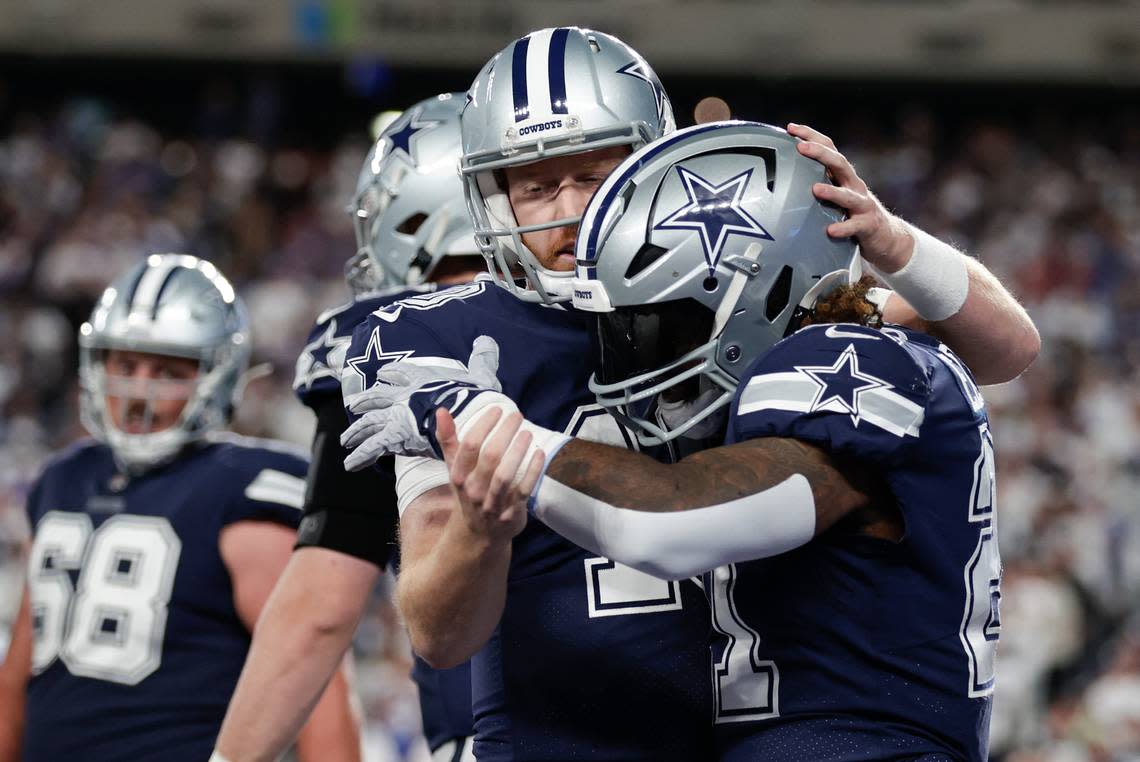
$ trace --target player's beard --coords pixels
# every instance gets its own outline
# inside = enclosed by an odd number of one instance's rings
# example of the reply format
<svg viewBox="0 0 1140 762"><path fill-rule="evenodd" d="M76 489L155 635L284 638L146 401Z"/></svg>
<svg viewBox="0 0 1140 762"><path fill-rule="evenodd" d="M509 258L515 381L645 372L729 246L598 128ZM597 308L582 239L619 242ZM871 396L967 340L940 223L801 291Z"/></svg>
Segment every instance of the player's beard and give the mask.
<svg viewBox="0 0 1140 762"><path fill-rule="evenodd" d="M528 245L541 266L552 271L566 272L574 270L574 254L577 231L577 226L553 229L556 236L552 235L550 242L538 252L534 246Z"/></svg>

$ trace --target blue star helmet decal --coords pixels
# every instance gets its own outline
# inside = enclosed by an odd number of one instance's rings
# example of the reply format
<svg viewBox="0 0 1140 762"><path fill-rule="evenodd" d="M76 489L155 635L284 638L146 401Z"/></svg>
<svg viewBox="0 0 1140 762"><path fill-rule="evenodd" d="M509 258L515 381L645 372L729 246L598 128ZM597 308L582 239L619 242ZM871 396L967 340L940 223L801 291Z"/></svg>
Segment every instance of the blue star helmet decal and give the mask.
<svg viewBox="0 0 1140 762"><path fill-rule="evenodd" d="M443 123L439 120L418 120L423 109L416 109L398 119L384 136L390 146L389 151L402 150L411 162L415 161L411 148L413 139L417 137L421 131L434 128Z"/></svg>
<svg viewBox="0 0 1140 762"><path fill-rule="evenodd" d="M752 167L716 186L685 167L676 166L689 201L654 226L654 230L687 229L695 230L699 233L710 275L714 273L728 235L734 233L755 238L774 240L770 234L749 214L741 206L746 188L753 172Z"/></svg>
<svg viewBox="0 0 1140 762"><path fill-rule="evenodd" d="M388 364L404 359L413 354L414 350L390 352L383 351L380 343L379 326L373 329L368 343L363 354L355 357L346 358L345 364L358 374L362 380L364 390L377 384L377 374Z"/></svg>
<svg viewBox="0 0 1140 762"><path fill-rule="evenodd" d="M860 409L860 395L873 389L889 389L894 388L890 384L872 375L859 371L857 355L853 344L849 344L832 366L796 366L796 370L808 376L819 385L819 389L811 403L809 412L825 409L835 412L848 412L857 427L861 416Z"/></svg>
<svg viewBox="0 0 1140 762"><path fill-rule="evenodd" d="M666 96L663 89L657 80L649 74L648 66L643 61L635 60L618 69L616 73L630 76L643 81L650 86L653 95L659 123L664 121Z"/></svg>

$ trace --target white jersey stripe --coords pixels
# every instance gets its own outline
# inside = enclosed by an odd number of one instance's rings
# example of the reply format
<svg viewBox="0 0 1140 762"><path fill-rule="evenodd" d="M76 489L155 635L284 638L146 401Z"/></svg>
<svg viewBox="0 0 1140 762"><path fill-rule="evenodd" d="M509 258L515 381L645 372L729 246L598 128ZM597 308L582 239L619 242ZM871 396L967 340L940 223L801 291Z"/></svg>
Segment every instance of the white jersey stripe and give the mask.
<svg viewBox="0 0 1140 762"><path fill-rule="evenodd" d="M272 469L263 469L251 483L245 489L245 496L252 500L282 504L299 510L303 507L305 491L305 479Z"/></svg>
<svg viewBox="0 0 1140 762"><path fill-rule="evenodd" d="M805 374L796 371L762 374L751 379L741 394L737 415L745 415L763 410L779 410L801 413L824 411L850 414L849 410L834 401L814 407L821 385ZM924 409L889 388L871 388L858 395L858 413L856 417L897 436L918 436L925 414Z"/></svg>

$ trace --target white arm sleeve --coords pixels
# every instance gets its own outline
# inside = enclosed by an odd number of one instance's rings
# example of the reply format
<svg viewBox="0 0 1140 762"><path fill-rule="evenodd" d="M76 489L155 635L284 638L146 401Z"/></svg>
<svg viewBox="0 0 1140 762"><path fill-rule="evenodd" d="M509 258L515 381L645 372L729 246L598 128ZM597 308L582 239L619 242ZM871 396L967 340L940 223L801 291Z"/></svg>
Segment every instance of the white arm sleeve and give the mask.
<svg viewBox="0 0 1140 762"><path fill-rule="evenodd" d="M811 541L815 530L815 505L808 479L797 473L779 484L761 492L720 504L680 512L650 513L616 507L578 491L546 475L533 498L534 515L568 540L586 549L662 579L684 579L727 564L777 555Z"/></svg>
<svg viewBox="0 0 1140 762"><path fill-rule="evenodd" d="M442 461L427 457L410 457L397 455L395 459L396 490L398 501L398 511L401 517L413 500L434 488L448 483L450 478L447 465Z"/></svg>

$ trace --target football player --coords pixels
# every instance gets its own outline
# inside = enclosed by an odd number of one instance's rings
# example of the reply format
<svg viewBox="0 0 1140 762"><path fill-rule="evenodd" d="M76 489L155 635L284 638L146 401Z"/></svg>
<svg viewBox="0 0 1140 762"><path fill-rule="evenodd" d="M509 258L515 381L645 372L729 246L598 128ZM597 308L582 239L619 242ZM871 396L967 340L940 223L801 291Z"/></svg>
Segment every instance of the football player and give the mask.
<svg viewBox="0 0 1140 762"><path fill-rule="evenodd" d="M244 306L227 280L208 262L184 255L152 255L108 287L79 333L81 402L84 425L96 439L82 441L54 457L34 484L26 506L33 531L25 593L4 672L24 676L26 703L17 679L6 680L5 721L24 717L23 760L202 760L207 758L241 669L258 615L289 555L300 516L306 460L282 444L222 435L240 397L252 343ZM359 735L343 675L338 673L296 744L304 760L359 759Z"/></svg>
<svg viewBox="0 0 1140 762"><path fill-rule="evenodd" d="M338 372L354 326L372 312L405 297L430 294L438 284L466 283L486 266L475 244L456 167L460 153L459 115L464 95L447 93L420 101L389 123L364 161L351 209L358 250L346 265L346 279L355 296L349 303L320 315L298 360L294 388L301 402L318 417L298 545L266 610L216 746L220 757L236 761L276 759L295 735L347 648L379 574L394 559L396 514L392 467L345 473L339 438L347 423L341 400ZM430 749L442 759L471 760L470 680L467 664L437 672L417 658L413 674L419 692L424 731Z"/></svg>
<svg viewBox="0 0 1140 762"><path fill-rule="evenodd" d="M356 329L341 380L351 418L359 418L341 441L356 449L345 465L363 468L406 432L390 415L392 399L374 387L385 366L456 368L458 362L484 364L498 343L503 390L531 420L545 427L548 446L563 433L632 446L633 438L598 406L585 386L594 365L588 316L557 304L570 298L576 226L587 201L628 153L673 131L670 104L654 73L637 53L611 36L574 27L534 32L512 43L487 64L472 85L462 119L464 151L461 167L480 245L491 263L492 278L382 309ZM396 593L416 651L438 666L472 659L477 756L481 759L701 759L712 749L707 718L712 712L706 662L707 604L694 585L658 580L566 541L537 521L484 522L461 506L462 493L449 488L446 467L432 460L398 460L402 573ZM959 262L964 280L952 284L966 314L1008 315L1024 343L1010 348L1006 329L970 338L995 357L1032 359L1032 325L1009 295L983 270ZM834 234L861 238L868 259L889 264L897 249L913 248L916 232L885 212L863 186L863 196L836 200L852 211L851 226ZM834 163L843 157L819 139L817 159ZM954 312L934 317L951 333ZM471 343L484 334L494 342ZM928 271L917 279L931 286Z"/></svg>
<svg viewBox="0 0 1140 762"><path fill-rule="evenodd" d="M600 363L591 383L600 404L634 429L643 445L686 442L696 453L672 465L627 450L563 437L520 421L514 401L493 390L494 350L483 343L474 377L482 387L457 381L428 383L403 404L405 419L429 422L434 406L451 406L439 414L436 444L452 464L450 477L471 514L488 523L525 523L517 499L539 480L541 454L523 460L536 441L553 457L534 496L534 514L546 525L586 548L668 580L702 573L712 612L712 674L718 754L721 760L986 759L999 613L1001 567L995 531L994 452L984 401L967 366L940 340L897 326L882 326L875 306L849 278L855 245L826 238L841 216L812 197L835 198L835 189L795 137L764 124L729 122L686 129L630 157L596 193L582 220L574 305L593 314ZM958 266L938 242L921 238L906 266L935 267L948 275ZM423 450L425 429L417 427L409 449ZM838 162L829 167L838 181L848 171ZM397 367L382 375L385 381L409 372ZM722 445L707 442L711 431L723 432Z"/></svg>

